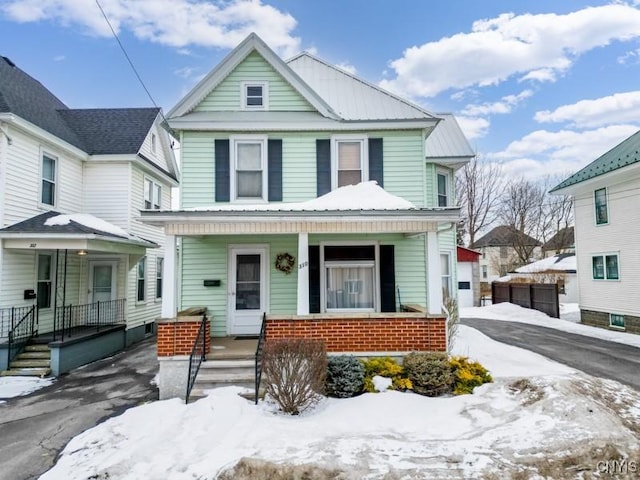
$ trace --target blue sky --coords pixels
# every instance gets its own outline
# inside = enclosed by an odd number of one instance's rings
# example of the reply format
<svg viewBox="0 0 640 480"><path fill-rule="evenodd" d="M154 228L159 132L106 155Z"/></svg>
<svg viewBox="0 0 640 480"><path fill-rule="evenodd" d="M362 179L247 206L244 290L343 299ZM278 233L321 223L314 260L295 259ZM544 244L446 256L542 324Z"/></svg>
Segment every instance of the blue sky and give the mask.
<svg viewBox="0 0 640 480"><path fill-rule="evenodd" d="M447 2L415 0L240 0L223 2L210 0L99 0L156 102L167 111L252 30L256 32L285 59L303 49L409 98L434 112L454 112L480 157L502 163L509 174L535 179L547 174L564 175L577 170L640 128L640 1L549 1L454 0ZM151 105L116 43L94 0L0 0L0 52L41 82L72 108Z"/></svg>

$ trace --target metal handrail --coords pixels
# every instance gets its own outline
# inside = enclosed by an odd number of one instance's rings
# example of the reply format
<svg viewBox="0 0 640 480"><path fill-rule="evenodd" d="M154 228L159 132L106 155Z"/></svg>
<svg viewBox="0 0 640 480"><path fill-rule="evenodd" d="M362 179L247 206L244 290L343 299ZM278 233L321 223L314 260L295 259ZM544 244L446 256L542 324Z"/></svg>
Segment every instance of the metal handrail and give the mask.
<svg viewBox="0 0 640 480"><path fill-rule="evenodd" d="M263 350L266 333L266 311L263 316L260 333L256 350L255 357L255 405L259 404L258 403L258 399L259 389L261 381L262 369L262 364Z"/></svg>
<svg viewBox="0 0 640 480"><path fill-rule="evenodd" d="M8 365L35 334L36 318L37 307L35 305L31 307L27 307L28 309L24 315L15 324L16 310L23 312L24 308L11 307L11 327L8 333Z"/></svg>
<svg viewBox="0 0 640 480"><path fill-rule="evenodd" d="M185 399L185 403L187 404L202 362L206 360L206 320L207 322L206 314L204 314L199 328L197 336L194 342L189 360L189 366L187 384Z"/></svg>
<svg viewBox="0 0 640 480"><path fill-rule="evenodd" d="M125 311L126 298L114 300L90 303L89 304L60 306L55 309L53 339L64 341L65 337L71 336L75 330L81 330L87 327L92 327L99 331L103 327L126 324Z"/></svg>

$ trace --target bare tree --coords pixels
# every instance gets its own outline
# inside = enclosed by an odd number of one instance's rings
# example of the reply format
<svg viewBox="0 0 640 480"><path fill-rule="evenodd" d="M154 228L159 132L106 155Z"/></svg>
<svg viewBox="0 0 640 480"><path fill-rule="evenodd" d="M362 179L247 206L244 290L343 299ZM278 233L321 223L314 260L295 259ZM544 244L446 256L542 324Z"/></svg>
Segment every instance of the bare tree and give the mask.
<svg viewBox="0 0 640 480"><path fill-rule="evenodd" d="M554 253L561 253L562 248L566 247L570 242L569 236L571 235L569 228L573 223L573 200L571 196L567 195L555 195L547 194L544 203L544 215L546 223L544 235L541 238L546 244L555 234L560 236L554 240ZM556 185L560 182L561 178L548 176L544 179L545 191L549 191L552 186ZM569 175L563 175L563 179Z"/></svg>
<svg viewBox="0 0 640 480"><path fill-rule="evenodd" d="M491 225L497 218L500 199L504 189L504 184L500 165L495 163L486 163L481 161L476 157L459 170L456 179L457 196L461 209L463 226L462 230L468 234L469 245L473 246L474 242L479 231Z"/></svg>

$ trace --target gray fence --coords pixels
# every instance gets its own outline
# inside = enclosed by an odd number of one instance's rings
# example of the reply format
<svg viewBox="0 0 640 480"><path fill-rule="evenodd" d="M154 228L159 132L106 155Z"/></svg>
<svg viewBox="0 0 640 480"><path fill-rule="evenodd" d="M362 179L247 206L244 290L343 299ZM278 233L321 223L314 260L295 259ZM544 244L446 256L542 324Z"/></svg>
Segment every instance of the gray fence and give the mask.
<svg viewBox="0 0 640 480"><path fill-rule="evenodd" d="M559 318L559 305L558 288L557 284L520 283L492 282L492 304L505 302L509 302L523 307L540 311L554 318Z"/></svg>

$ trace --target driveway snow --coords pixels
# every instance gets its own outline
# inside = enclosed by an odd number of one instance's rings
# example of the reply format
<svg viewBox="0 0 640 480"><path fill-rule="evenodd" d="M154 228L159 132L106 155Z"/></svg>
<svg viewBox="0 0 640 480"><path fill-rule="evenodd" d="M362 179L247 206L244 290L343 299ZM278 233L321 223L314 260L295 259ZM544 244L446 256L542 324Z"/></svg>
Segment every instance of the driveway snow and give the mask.
<svg viewBox="0 0 640 480"><path fill-rule="evenodd" d="M3 399L6 399L26 395L52 384L54 380L51 378L46 378L42 379L37 377L15 377L8 376L4 377L0 377L0 403L3 403Z"/></svg>

